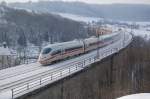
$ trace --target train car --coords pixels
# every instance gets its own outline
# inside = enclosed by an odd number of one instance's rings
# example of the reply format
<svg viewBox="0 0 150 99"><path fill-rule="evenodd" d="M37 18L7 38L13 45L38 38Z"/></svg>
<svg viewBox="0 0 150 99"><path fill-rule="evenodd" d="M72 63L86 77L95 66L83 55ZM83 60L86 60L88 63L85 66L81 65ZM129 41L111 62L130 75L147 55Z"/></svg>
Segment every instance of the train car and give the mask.
<svg viewBox="0 0 150 99"><path fill-rule="evenodd" d="M40 54L38 61L43 65L47 65L52 63L53 62L64 59L70 57L82 54L98 48L101 47L102 47L114 42L114 41L119 39L119 35L121 34L118 33L112 33L112 34L100 36L99 38L95 37L88 38L83 40L77 40L66 42L53 44L49 45L44 48L43 49Z"/></svg>
<svg viewBox="0 0 150 99"><path fill-rule="evenodd" d="M42 64L45 65L50 64L54 61L64 59L62 58L66 58L72 56L76 54L79 54L84 52L84 45L82 41L74 40L75 41L66 42L62 43L52 44L48 46L45 47L40 54L39 59L38 61Z"/></svg>

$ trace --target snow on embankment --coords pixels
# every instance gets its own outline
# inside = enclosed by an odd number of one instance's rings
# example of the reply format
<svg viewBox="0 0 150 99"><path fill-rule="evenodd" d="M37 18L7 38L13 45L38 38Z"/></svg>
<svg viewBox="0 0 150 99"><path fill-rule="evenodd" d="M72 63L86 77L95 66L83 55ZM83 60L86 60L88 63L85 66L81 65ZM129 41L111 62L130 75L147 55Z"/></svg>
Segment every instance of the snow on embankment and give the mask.
<svg viewBox="0 0 150 99"><path fill-rule="evenodd" d="M150 93L139 93L141 94L137 94L129 95L118 98L116 99L150 99Z"/></svg>
<svg viewBox="0 0 150 99"><path fill-rule="evenodd" d="M11 98L12 96L12 92L10 91L5 91L7 92L0 93L0 99L13 99Z"/></svg>

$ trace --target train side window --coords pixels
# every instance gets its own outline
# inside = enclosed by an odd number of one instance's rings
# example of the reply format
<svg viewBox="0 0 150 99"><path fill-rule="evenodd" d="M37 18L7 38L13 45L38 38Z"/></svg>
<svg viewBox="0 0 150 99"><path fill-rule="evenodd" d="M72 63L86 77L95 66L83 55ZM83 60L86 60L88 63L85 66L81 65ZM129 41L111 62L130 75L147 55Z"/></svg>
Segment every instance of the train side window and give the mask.
<svg viewBox="0 0 150 99"><path fill-rule="evenodd" d="M50 53L51 49L52 48L45 48L44 50L43 48L42 54L46 54Z"/></svg>
<svg viewBox="0 0 150 99"><path fill-rule="evenodd" d="M71 51L77 49L82 48L82 46L75 46L77 47L74 47L70 48L64 50L66 51Z"/></svg>
<svg viewBox="0 0 150 99"><path fill-rule="evenodd" d="M53 54L50 55L54 55L62 53L61 52L61 50L57 50L51 53Z"/></svg>

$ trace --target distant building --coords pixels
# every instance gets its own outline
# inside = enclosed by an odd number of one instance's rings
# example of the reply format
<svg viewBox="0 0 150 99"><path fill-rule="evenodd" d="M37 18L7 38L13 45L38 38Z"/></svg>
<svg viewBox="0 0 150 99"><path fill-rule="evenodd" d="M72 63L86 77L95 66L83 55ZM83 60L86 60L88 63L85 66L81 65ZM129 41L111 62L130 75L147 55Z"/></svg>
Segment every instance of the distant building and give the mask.
<svg viewBox="0 0 150 99"><path fill-rule="evenodd" d="M7 46L6 42L2 42L4 43L0 46L0 56L11 56L11 53L8 47Z"/></svg>
<svg viewBox="0 0 150 99"><path fill-rule="evenodd" d="M4 41L2 45L1 43L0 50L0 69L2 69L10 67L13 65L14 65L15 62L14 61L13 54L12 56L11 52L7 46L7 45Z"/></svg>

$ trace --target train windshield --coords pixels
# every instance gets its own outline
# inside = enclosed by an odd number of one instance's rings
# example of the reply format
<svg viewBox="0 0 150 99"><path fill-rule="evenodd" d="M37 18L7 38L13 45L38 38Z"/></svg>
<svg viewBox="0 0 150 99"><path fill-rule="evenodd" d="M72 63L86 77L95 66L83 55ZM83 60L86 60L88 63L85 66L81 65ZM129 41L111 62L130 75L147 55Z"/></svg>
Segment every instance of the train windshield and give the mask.
<svg viewBox="0 0 150 99"><path fill-rule="evenodd" d="M46 54L51 53L49 52L53 49L49 48L45 48L44 50L43 48L42 54Z"/></svg>

